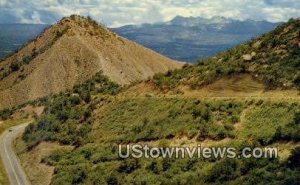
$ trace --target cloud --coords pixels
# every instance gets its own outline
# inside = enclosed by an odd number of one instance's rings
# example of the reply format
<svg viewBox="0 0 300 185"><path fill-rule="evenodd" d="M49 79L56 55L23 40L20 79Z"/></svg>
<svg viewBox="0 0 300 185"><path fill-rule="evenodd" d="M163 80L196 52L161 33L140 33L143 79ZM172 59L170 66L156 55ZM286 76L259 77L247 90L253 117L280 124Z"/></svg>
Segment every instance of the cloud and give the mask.
<svg viewBox="0 0 300 185"><path fill-rule="evenodd" d="M68 16L72 14L88 15L108 26L114 27L129 24L134 24L149 23L167 21L178 15L185 16L199 16L208 18L215 16L222 16L237 19L243 19L266 20L275 22L278 21L285 21L292 17L296 17L300 16L300 5L299 0L215 0L214 1L208 0L42 0L44 1L34 0L30 1L24 0L0 0L0 23L14 22L29 23L46 23L48 24L56 22L64 16Z"/></svg>

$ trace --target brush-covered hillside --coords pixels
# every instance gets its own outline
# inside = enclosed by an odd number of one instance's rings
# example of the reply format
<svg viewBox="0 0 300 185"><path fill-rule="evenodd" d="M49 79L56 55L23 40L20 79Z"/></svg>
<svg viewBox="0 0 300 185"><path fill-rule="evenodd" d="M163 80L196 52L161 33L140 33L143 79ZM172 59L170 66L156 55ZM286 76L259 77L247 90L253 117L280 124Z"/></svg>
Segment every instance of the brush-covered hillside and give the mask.
<svg viewBox="0 0 300 185"><path fill-rule="evenodd" d="M185 85L190 87L196 89L211 83L221 78L241 74L249 74L256 80L264 84L266 89L283 89L300 88L300 19L291 19L290 21L278 27L274 30L237 47L233 48L214 57L204 60L199 61L196 66L188 66L182 70L177 70L164 74L155 75L153 82L162 88L173 88L181 85Z"/></svg>
<svg viewBox="0 0 300 185"><path fill-rule="evenodd" d="M299 20L292 20L274 31L243 45L221 54L214 58L199 62L197 66L187 66L183 69L155 76L154 80L122 88L99 73L90 80L66 92L51 97L41 102L45 106L44 113L26 128L25 132L15 143L19 156L32 184L50 184L55 185L88 184L147 184L151 185L196 184L249 184L299 184L300 170L300 112L299 95L289 93L298 86L299 59ZM150 146L169 147L179 146L194 147L199 145L207 147L235 147L239 153L245 147L278 147L278 158L235 158L185 158L181 159L159 157L155 159L142 158L138 159L123 159L118 156L118 144L133 144L135 143L146 144ZM201 89L213 84L216 92L230 87L235 94L245 91L243 98L235 96L231 98L212 95L204 98ZM267 95L260 94L254 98L248 90L250 87L259 89L278 88L272 91L283 95L272 99ZM193 87L200 94L165 93L181 86ZM143 96L133 96L137 91L146 92ZM239 83L239 79L248 84ZM282 88L293 88L287 91Z"/></svg>
<svg viewBox="0 0 300 185"><path fill-rule="evenodd" d="M17 152L30 179L34 185L51 184L55 185L66 184L108 184L171 184L254 184L259 182L263 184L298 184L300 175L300 148L299 123L300 109L299 98L295 100L278 99L274 100L263 99L238 99L190 98L181 96L173 97L124 97L121 92L124 91L100 75L68 92L53 97L44 102L45 111L36 121L28 126L24 134L15 142ZM155 147L195 147L199 145L206 147L235 147L239 154L244 147L277 147L279 158L251 158L247 159L211 158L160 158L121 159L118 154L118 144L135 144L133 143L146 144Z"/></svg>
<svg viewBox="0 0 300 185"><path fill-rule="evenodd" d="M106 28L96 23L95 21L78 16L72 16L63 19L47 29L36 38L27 44L14 54L11 55L0 63L0 108L10 107L24 103L30 100L57 93L71 88L76 84L81 83L90 78L100 70L113 81L122 85L148 78L159 72L165 72L172 69L179 68L184 64L169 59L126 39L120 37Z"/></svg>

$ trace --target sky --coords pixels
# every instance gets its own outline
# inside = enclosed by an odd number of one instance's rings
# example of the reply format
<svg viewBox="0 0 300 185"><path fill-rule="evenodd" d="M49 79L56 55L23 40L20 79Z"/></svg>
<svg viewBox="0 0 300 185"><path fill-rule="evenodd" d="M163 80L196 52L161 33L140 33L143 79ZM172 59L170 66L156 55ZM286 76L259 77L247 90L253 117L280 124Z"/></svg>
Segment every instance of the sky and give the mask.
<svg viewBox="0 0 300 185"><path fill-rule="evenodd" d="M94 19L109 27L117 27L130 24L136 24L162 22L172 20L175 16L194 17L199 17L210 18L214 16L222 16L228 18L243 20L247 19L258 20L265 20L273 22L287 21L291 17L295 18L300 17L300 0L0 0L0 23L38 23L51 24L61 19L62 17L77 14L85 16L89 15Z"/></svg>

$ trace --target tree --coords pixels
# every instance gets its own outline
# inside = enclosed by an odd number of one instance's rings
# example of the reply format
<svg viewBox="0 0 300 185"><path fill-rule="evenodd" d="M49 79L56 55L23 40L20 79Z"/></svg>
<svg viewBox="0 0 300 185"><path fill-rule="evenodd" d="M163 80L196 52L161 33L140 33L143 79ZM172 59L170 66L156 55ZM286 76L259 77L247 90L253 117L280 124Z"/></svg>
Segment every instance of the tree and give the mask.
<svg viewBox="0 0 300 185"><path fill-rule="evenodd" d="M300 168L300 147L296 147L296 148L292 150L290 157L288 159L287 166L291 168Z"/></svg>
<svg viewBox="0 0 300 185"><path fill-rule="evenodd" d="M16 62L14 62L10 65L10 69L13 71L18 71L20 68L20 64Z"/></svg>
<svg viewBox="0 0 300 185"><path fill-rule="evenodd" d="M10 109L5 109L1 111L0 112L0 117L2 120L6 120L7 119L12 115L13 111Z"/></svg>
<svg viewBox="0 0 300 185"><path fill-rule="evenodd" d="M214 166L210 171L208 175L206 180L209 182L222 182L232 180L237 177L237 172L238 164L236 160L230 159L224 159L224 160L217 162Z"/></svg>

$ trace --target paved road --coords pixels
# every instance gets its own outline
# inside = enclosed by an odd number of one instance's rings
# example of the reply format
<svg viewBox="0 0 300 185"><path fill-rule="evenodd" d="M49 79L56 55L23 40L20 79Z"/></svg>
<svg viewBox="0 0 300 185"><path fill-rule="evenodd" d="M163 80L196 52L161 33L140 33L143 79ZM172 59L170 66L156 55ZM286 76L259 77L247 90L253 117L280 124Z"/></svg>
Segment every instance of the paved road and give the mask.
<svg viewBox="0 0 300 185"><path fill-rule="evenodd" d="M12 144L12 140L16 138L18 134L20 134L29 123L26 123L15 127L13 127L3 133L0 138L0 154L5 168L10 181L10 185L30 185L30 183L27 178L26 175L21 166L19 160L13 150Z"/></svg>

